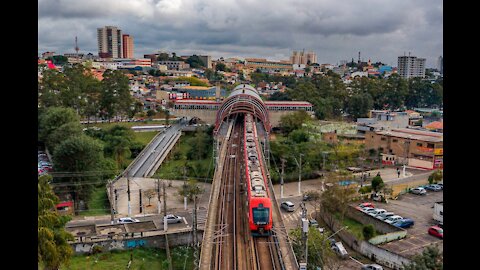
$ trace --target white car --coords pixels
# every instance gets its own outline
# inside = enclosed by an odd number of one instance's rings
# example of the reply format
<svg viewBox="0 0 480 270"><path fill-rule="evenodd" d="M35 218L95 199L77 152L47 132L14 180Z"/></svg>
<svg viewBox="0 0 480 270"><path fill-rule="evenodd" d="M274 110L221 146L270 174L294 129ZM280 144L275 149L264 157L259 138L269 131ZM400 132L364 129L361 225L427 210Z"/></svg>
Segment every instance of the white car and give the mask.
<svg viewBox="0 0 480 270"><path fill-rule="evenodd" d="M281 203L281 208L282 208L287 211L291 212L295 211L295 206L292 202L288 201L285 201Z"/></svg>
<svg viewBox="0 0 480 270"><path fill-rule="evenodd" d="M375 211L376 208L368 207L366 207L362 209L362 213L363 212L367 214L369 214L374 211Z"/></svg>
<svg viewBox="0 0 480 270"><path fill-rule="evenodd" d="M421 195L425 195L427 193L425 189L422 187L419 187L411 189L411 193Z"/></svg>
<svg viewBox="0 0 480 270"><path fill-rule="evenodd" d="M386 222L390 224L392 224L397 221L402 219L404 218L398 215L394 215L392 216L391 216L384 220Z"/></svg>
<svg viewBox="0 0 480 270"><path fill-rule="evenodd" d="M126 218L119 218L117 222L118 223L124 224L125 223L133 223L140 222L140 220L129 217L124 217Z"/></svg>
<svg viewBox="0 0 480 270"><path fill-rule="evenodd" d="M385 212L383 213L382 213L376 216L375 217L380 220L384 220L390 217L396 215L392 212Z"/></svg>
<svg viewBox="0 0 480 270"><path fill-rule="evenodd" d="M374 217L375 217L380 214L387 212L385 209L376 208L375 210L368 213L370 215Z"/></svg>
<svg viewBox="0 0 480 270"><path fill-rule="evenodd" d="M164 219L166 216L167 222L168 224L177 223L181 223L183 219L183 217L178 216L171 214L167 214L169 215L164 216Z"/></svg>

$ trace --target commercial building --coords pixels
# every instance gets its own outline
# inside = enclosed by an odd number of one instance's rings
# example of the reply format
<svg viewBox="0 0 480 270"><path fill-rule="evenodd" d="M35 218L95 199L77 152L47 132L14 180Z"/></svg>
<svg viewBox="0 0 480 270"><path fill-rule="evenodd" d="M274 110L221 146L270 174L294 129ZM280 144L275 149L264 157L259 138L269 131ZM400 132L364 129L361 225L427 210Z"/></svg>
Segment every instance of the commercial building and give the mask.
<svg viewBox="0 0 480 270"><path fill-rule="evenodd" d="M301 64L305 65L310 64L317 63L317 58L316 53L315 53L311 51L305 53L304 51L294 51L293 50L292 55L290 58L290 62L293 64L301 65Z"/></svg>
<svg viewBox="0 0 480 270"><path fill-rule="evenodd" d="M105 26L105 27L97 29L98 50L100 58L123 58L122 35L122 30L114 26Z"/></svg>
<svg viewBox="0 0 480 270"><path fill-rule="evenodd" d="M425 65L426 59L424 58L417 58L416 56L412 56L408 55L410 56L399 56L398 59L398 74L403 78L407 78L405 79L416 77L424 78L425 76Z"/></svg>
<svg viewBox="0 0 480 270"><path fill-rule="evenodd" d="M191 68L189 64L184 62L185 61L158 61L157 64L159 65L163 65L167 66L168 70L178 70L176 71L183 70Z"/></svg>
<svg viewBox="0 0 480 270"><path fill-rule="evenodd" d="M440 55L437 61L437 69L439 73L443 75L443 57L441 56Z"/></svg>
<svg viewBox="0 0 480 270"><path fill-rule="evenodd" d="M122 38L123 44L123 58L134 58L134 50L133 37L127 34L123 34Z"/></svg>
<svg viewBox="0 0 480 270"><path fill-rule="evenodd" d="M439 169L443 168L443 133L425 131L403 128L398 129L366 131L365 138L365 146L366 150L372 149L380 152L382 156L382 163L387 164L404 164L413 167L428 169Z"/></svg>
<svg viewBox="0 0 480 270"><path fill-rule="evenodd" d="M281 71L289 71L293 70L293 67L291 63L287 61L267 61L266 59L260 58L246 58L245 61L245 67L253 71L257 69L268 71L280 72Z"/></svg>

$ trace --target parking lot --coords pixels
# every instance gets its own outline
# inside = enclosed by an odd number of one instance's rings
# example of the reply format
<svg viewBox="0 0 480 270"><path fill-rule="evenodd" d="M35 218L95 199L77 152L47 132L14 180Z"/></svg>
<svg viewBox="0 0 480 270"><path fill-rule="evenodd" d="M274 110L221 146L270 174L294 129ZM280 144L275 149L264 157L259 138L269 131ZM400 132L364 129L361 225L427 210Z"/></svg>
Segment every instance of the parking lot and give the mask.
<svg viewBox="0 0 480 270"><path fill-rule="evenodd" d="M391 200L387 203L375 203L375 207L385 209L390 212L392 212L405 218L410 218L414 220L415 224L413 227L406 229L408 233L406 238L394 241L379 246L381 247L408 258L421 253L424 248L433 244L438 244L439 249L443 251L443 240L428 234L428 228L436 223L433 219L433 206L435 202L443 201L443 191L427 191L426 195L405 194L400 196L397 200Z"/></svg>

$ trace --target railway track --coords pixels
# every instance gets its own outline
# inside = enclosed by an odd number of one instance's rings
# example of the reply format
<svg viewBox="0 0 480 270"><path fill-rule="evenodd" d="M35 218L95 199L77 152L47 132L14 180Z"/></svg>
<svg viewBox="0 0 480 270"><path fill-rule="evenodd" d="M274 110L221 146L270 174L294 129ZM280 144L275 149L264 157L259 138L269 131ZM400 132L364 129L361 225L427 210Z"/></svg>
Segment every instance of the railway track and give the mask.
<svg viewBox="0 0 480 270"><path fill-rule="evenodd" d="M214 244L211 263L209 269L221 270L225 269L242 270L284 270L285 268L282 262L279 245L275 235L265 237L253 238L248 226L245 183L245 165L243 159L243 131L244 127L242 121L238 121L233 127L232 134L228 143L227 149L223 165L222 179L218 201L219 201L217 213L215 245Z"/></svg>

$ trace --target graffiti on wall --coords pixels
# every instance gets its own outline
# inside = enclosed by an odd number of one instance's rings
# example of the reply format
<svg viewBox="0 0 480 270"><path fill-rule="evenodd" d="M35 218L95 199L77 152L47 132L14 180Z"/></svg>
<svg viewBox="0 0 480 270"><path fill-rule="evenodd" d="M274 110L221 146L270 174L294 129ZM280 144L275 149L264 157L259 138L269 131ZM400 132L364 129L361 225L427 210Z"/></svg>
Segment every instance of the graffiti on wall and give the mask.
<svg viewBox="0 0 480 270"><path fill-rule="evenodd" d="M144 246L146 244L146 240L129 240L131 241L127 241L126 246L128 248L133 248L141 246Z"/></svg>

